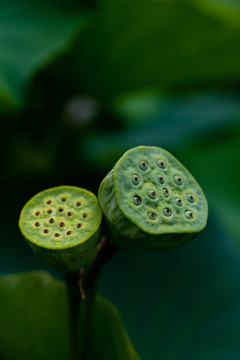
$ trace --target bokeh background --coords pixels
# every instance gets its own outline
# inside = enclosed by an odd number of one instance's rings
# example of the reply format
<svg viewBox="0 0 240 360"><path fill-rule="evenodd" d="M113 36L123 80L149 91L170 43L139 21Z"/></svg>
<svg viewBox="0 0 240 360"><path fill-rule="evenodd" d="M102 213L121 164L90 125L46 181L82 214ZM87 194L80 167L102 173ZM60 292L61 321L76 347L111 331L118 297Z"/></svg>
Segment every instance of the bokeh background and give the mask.
<svg viewBox="0 0 240 360"><path fill-rule="evenodd" d="M137 145L154 145L162 147L173 153L192 173L203 188L209 203L209 219L207 228L191 243L181 248L166 252L134 251L122 251L106 266L98 292L111 300L118 308L125 327L135 347L142 359L183 360L238 360L240 356L240 164L240 4L238 0L111 0L85 1L9 0L0 2L0 108L1 130L1 211L0 274L15 273L44 268L55 276L60 276L38 260L22 239L17 223L21 208L27 200L37 192L49 187L65 184L85 187L96 194L101 180L125 151Z"/></svg>

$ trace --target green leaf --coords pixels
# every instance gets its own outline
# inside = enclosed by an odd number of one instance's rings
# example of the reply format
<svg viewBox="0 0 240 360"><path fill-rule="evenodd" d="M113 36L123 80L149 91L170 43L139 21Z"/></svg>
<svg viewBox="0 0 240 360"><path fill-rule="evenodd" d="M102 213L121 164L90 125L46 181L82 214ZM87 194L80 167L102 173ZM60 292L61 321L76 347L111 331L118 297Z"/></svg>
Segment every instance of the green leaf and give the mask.
<svg viewBox="0 0 240 360"><path fill-rule="evenodd" d="M69 332L68 311L65 288L63 283L52 278L48 273L40 272L34 272L17 275L8 275L0 278L0 354L1 358L9 360L23 359L26 360L50 360L54 359L65 360L69 358ZM93 318L91 332L91 343L88 345L90 350L88 360L99 359L110 360L114 359L121 360L139 360L139 358L134 350L122 324L117 311L112 304L101 298L97 298L93 312Z"/></svg>
<svg viewBox="0 0 240 360"><path fill-rule="evenodd" d="M208 86L210 82L215 85L220 83L237 81L240 77L240 51L237 45L240 40L240 28L236 28L205 12L192 2L175 0L171 1L160 0L154 1L101 0L96 15L92 24L82 35L77 42L73 50L56 65L56 69L51 68L56 77L60 76L68 88L92 94L103 100L108 101L121 93L147 87L161 89L180 88L198 87L204 84ZM67 74L61 73L60 69L66 68L67 64L71 64L71 69Z"/></svg>
<svg viewBox="0 0 240 360"><path fill-rule="evenodd" d="M24 99L24 93L34 73L66 50L70 45L74 35L86 26L86 11L77 6L73 2L64 0L57 2L50 2L46 0L37 0L33 2L29 0L17 1L18 0L0 1L0 101L5 106L13 106L20 105Z"/></svg>

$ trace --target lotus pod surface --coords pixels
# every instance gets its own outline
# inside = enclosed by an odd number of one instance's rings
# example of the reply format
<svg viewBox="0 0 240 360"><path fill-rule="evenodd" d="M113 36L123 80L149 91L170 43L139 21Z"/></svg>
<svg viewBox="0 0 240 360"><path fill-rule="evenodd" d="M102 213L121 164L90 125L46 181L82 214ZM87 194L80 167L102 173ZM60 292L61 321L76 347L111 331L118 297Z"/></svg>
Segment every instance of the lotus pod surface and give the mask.
<svg viewBox="0 0 240 360"><path fill-rule="evenodd" d="M162 250L176 247L189 241L206 226L208 210L207 201L201 188L194 178L184 166L172 155L167 151L158 147L144 146L139 146L128 151L121 157L112 170L101 183L98 194L100 205L105 216L108 231L109 241L120 247L147 249L157 249Z"/></svg>
<svg viewBox="0 0 240 360"><path fill-rule="evenodd" d="M60 186L43 191L34 196L22 209L19 223L20 229L25 238L37 255L49 264L58 270L64 272L74 271L85 265L89 260L92 255L99 237L99 231L102 215L97 199L93 193L81 188L70 186Z"/></svg>

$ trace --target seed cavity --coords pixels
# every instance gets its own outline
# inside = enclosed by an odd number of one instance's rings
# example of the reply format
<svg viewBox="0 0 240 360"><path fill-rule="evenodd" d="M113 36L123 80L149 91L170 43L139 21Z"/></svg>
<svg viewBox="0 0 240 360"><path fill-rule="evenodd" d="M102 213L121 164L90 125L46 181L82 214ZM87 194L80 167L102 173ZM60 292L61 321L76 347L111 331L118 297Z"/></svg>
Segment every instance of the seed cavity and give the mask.
<svg viewBox="0 0 240 360"><path fill-rule="evenodd" d="M44 229L43 232L44 234L48 234L49 233L48 229Z"/></svg>
<svg viewBox="0 0 240 360"><path fill-rule="evenodd" d="M183 183L183 181L181 177L179 176L174 176L174 180L175 184L179 185L180 187Z"/></svg>
<svg viewBox="0 0 240 360"><path fill-rule="evenodd" d="M138 176L136 175L132 175L132 182L134 185L138 185L140 182L140 180Z"/></svg>
<svg viewBox="0 0 240 360"><path fill-rule="evenodd" d="M63 208L59 208L58 210L61 214L64 210Z"/></svg>
<svg viewBox="0 0 240 360"><path fill-rule="evenodd" d="M54 223L54 219L52 218L50 218L49 221L49 223Z"/></svg>
<svg viewBox="0 0 240 360"><path fill-rule="evenodd" d="M72 231L66 231L68 232L65 234L70 235L72 234Z"/></svg>
<svg viewBox="0 0 240 360"><path fill-rule="evenodd" d="M164 211L163 212L164 216L169 217L173 214L172 213L170 209L166 208L162 210Z"/></svg>
<svg viewBox="0 0 240 360"><path fill-rule="evenodd" d="M158 167L162 168L160 169L165 169L166 167L166 163L162 160L157 160L157 162L156 162Z"/></svg>
<svg viewBox="0 0 240 360"><path fill-rule="evenodd" d="M185 211L185 217L188 219L194 219L194 215L193 212L189 211Z"/></svg>
<svg viewBox="0 0 240 360"><path fill-rule="evenodd" d="M152 220L156 220L157 216L155 213L151 212L150 212L147 214L149 219Z"/></svg>
<svg viewBox="0 0 240 360"><path fill-rule="evenodd" d="M40 214L39 210L38 212L37 210L35 213L35 216L39 216Z"/></svg>
<svg viewBox="0 0 240 360"><path fill-rule="evenodd" d="M67 216L72 216L73 214L70 210L67 214Z"/></svg>
<svg viewBox="0 0 240 360"><path fill-rule="evenodd" d="M46 213L51 214L52 212L52 210L50 209L46 211L48 212Z"/></svg>
<svg viewBox="0 0 240 360"><path fill-rule="evenodd" d="M181 207L182 205L182 200L180 198L176 198L175 201L176 205Z"/></svg>
<svg viewBox="0 0 240 360"><path fill-rule="evenodd" d="M80 224L79 222L77 225L77 228L81 228L82 226L81 222Z"/></svg>
<svg viewBox="0 0 240 360"><path fill-rule="evenodd" d="M134 195L133 200L134 205L139 206L141 203L141 198L139 196L135 196Z"/></svg>
<svg viewBox="0 0 240 360"><path fill-rule="evenodd" d="M162 175L158 175L157 177L158 181L160 184L164 184L165 182L165 180L163 176Z"/></svg>
<svg viewBox="0 0 240 360"><path fill-rule="evenodd" d="M48 205L52 204L51 203L51 200L49 200L45 203Z"/></svg>
<svg viewBox="0 0 240 360"><path fill-rule="evenodd" d="M190 203L194 203L195 201L195 197L191 194L187 194L187 199Z"/></svg>
<svg viewBox="0 0 240 360"><path fill-rule="evenodd" d="M67 200L66 197L62 197L61 200L63 202L65 202Z"/></svg>
<svg viewBox="0 0 240 360"><path fill-rule="evenodd" d="M147 193L148 197L152 199L156 199L157 198L156 193L155 191L151 190L150 189Z"/></svg>
<svg viewBox="0 0 240 360"><path fill-rule="evenodd" d="M146 171L148 167L148 165L146 161L140 161L139 166L140 169L144 171Z"/></svg>
<svg viewBox="0 0 240 360"><path fill-rule="evenodd" d="M60 222L59 225L60 227L64 227L65 226L64 222Z"/></svg>
<svg viewBox="0 0 240 360"><path fill-rule="evenodd" d="M76 204L76 206L79 206L77 207L81 206L81 202L79 201L77 201Z"/></svg>
<svg viewBox="0 0 240 360"><path fill-rule="evenodd" d="M40 223L39 222L35 222L34 225L35 227L39 227L40 225Z"/></svg>
<svg viewBox="0 0 240 360"><path fill-rule="evenodd" d="M88 214L87 213L83 213L82 216L83 218L87 218L88 216Z"/></svg>
<svg viewBox="0 0 240 360"><path fill-rule="evenodd" d="M56 234L53 236L58 237L61 235L59 233L54 233Z"/></svg>
<svg viewBox="0 0 240 360"><path fill-rule="evenodd" d="M170 194L168 189L164 188L163 191L163 193L164 197L168 198Z"/></svg>

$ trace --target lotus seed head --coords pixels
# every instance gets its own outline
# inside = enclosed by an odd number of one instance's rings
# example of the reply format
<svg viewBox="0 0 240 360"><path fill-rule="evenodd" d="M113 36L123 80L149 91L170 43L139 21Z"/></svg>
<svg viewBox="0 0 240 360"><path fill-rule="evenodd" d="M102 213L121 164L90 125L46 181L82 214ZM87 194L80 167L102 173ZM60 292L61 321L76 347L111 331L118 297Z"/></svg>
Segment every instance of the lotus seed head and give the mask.
<svg viewBox="0 0 240 360"><path fill-rule="evenodd" d="M134 185L138 185L140 182L139 177L136 175L132 175L132 182Z"/></svg>
<svg viewBox="0 0 240 360"><path fill-rule="evenodd" d="M164 184L165 182L165 180L163 176L162 175L158 175L158 177L157 177L160 184Z"/></svg>
<svg viewBox="0 0 240 360"><path fill-rule="evenodd" d="M156 197L156 192L152 190L149 190L147 193L148 197L152 199L156 199L157 195Z"/></svg>
<svg viewBox="0 0 240 360"><path fill-rule="evenodd" d="M170 209L166 208L164 210L163 208L163 213L166 217L170 217L172 213Z"/></svg>
<svg viewBox="0 0 240 360"><path fill-rule="evenodd" d="M194 203L195 201L195 197L191 194L187 194L187 199L190 203Z"/></svg>
<svg viewBox="0 0 240 360"><path fill-rule="evenodd" d="M139 166L140 169L144 171L146 171L148 167L147 162L145 161L140 161Z"/></svg>
<svg viewBox="0 0 240 360"><path fill-rule="evenodd" d="M134 196L133 199L133 203L137 206L139 206L141 203L141 198L138 196Z"/></svg>
<svg viewBox="0 0 240 360"><path fill-rule="evenodd" d="M180 198L176 198L175 201L176 205L178 206L182 206L182 200Z"/></svg>
<svg viewBox="0 0 240 360"><path fill-rule="evenodd" d="M165 169L166 167L166 165L164 161L163 160L159 160L158 159L157 164L161 169Z"/></svg>
<svg viewBox="0 0 240 360"><path fill-rule="evenodd" d="M157 216L155 213L151 212L148 213L148 218L151 220L156 220Z"/></svg>
<svg viewBox="0 0 240 360"><path fill-rule="evenodd" d="M194 219L194 215L193 212L189 211L185 211L185 217L188 219Z"/></svg>
<svg viewBox="0 0 240 360"><path fill-rule="evenodd" d="M179 176L174 176L174 180L175 184L179 185L179 186L183 184L182 178Z"/></svg>

